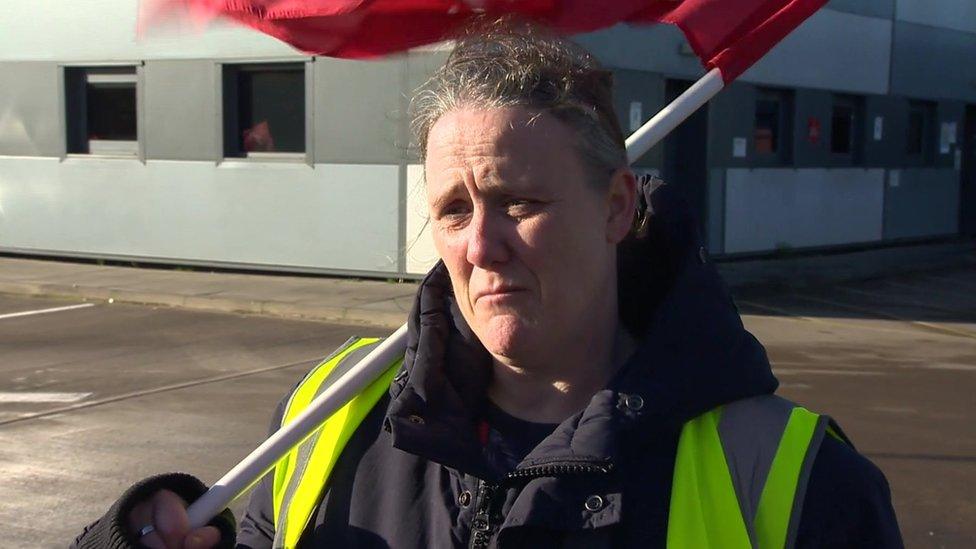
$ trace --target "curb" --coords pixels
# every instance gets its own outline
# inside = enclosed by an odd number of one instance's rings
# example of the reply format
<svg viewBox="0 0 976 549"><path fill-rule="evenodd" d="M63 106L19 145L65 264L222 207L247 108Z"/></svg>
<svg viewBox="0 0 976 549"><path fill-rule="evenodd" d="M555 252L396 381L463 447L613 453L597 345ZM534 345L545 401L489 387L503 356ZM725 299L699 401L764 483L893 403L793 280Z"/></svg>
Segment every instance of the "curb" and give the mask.
<svg viewBox="0 0 976 549"><path fill-rule="evenodd" d="M738 292L764 288L805 287L839 283L951 267L976 266L976 243L970 241L931 245L922 245L877 249L841 254L745 261L717 261L716 266L729 287ZM234 298L203 294L194 295L69 284L0 281L0 294L92 300L170 307L201 311L260 315L326 322L353 324L390 329L399 328L408 318L409 306L388 298L351 307L334 306L275 300L251 300L240 297Z"/></svg>
<svg viewBox="0 0 976 549"><path fill-rule="evenodd" d="M373 309L331 307L266 300L249 300L148 292L133 290L51 284L0 282L0 294L25 295L40 297L73 298L145 305L153 305L201 311L262 315L286 318L361 325L394 329L402 325L407 319L407 311L398 312Z"/></svg>

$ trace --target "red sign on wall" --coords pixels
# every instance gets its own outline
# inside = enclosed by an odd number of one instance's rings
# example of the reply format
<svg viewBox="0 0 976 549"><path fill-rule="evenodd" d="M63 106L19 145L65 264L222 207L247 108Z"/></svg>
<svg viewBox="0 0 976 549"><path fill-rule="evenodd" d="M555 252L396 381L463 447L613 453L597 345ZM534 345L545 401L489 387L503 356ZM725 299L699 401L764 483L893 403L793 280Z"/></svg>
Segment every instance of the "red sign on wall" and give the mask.
<svg viewBox="0 0 976 549"><path fill-rule="evenodd" d="M811 144L815 144L819 143L821 132L821 125L819 119L812 116L808 117L807 124L808 131L807 132L807 139Z"/></svg>

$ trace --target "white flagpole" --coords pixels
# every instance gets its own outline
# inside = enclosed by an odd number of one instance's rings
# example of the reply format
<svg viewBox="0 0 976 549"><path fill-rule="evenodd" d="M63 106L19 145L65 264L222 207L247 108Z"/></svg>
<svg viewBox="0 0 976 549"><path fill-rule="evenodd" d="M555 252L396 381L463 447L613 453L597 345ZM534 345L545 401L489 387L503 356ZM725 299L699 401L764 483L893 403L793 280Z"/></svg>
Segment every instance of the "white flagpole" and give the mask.
<svg viewBox="0 0 976 549"><path fill-rule="evenodd" d="M387 367L404 354L407 343L407 325L404 324L346 373L334 382L317 397L310 404L295 420L273 434L219 480L202 496L187 508L191 526L195 528L204 525L257 482L289 451L309 436L327 419L379 376ZM722 89L724 85L719 69L714 68L657 114L626 140L628 162L634 162Z"/></svg>

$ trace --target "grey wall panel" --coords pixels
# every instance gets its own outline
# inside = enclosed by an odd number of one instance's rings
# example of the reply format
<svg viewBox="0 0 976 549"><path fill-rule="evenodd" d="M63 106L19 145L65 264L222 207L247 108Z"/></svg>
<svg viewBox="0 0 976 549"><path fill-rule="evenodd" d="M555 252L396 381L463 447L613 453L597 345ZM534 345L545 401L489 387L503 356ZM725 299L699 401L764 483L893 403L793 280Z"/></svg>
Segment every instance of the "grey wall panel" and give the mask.
<svg viewBox="0 0 976 549"><path fill-rule="evenodd" d="M895 23L892 66L891 93L916 98L936 98L953 99L972 102L976 99L976 34L900 21Z"/></svg>
<svg viewBox="0 0 976 549"><path fill-rule="evenodd" d="M396 163L404 156L405 143L397 141L399 126L406 123L402 99L405 62L403 58L374 61L351 61L317 57L314 64L315 162Z"/></svg>
<svg viewBox="0 0 976 549"><path fill-rule="evenodd" d="M308 165L296 163L225 162L219 165L209 162L148 161L88 158L70 158L66 160L0 157L0 196L4 197L0 222L0 247L53 252L67 252L294 267L395 273L398 261L398 167L386 165Z"/></svg>
<svg viewBox="0 0 976 549"><path fill-rule="evenodd" d="M878 169L866 170L853 168L831 169L729 169L726 174L725 253L749 252L876 241L881 240L882 230L884 170Z"/></svg>
<svg viewBox="0 0 976 549"><path fill-rule="evenodd" d="M195 160L218 160L220 156L217 133L220 107L217 103L218 91L218 68L213 61L183 60L179 61L148 61L144 67L144 92L145 104L143 109L146 123L144 128L146 157L150 159Z"/></svg>
<svg viewBox="0 0 976 549"><path fill-rule="evenodd" d="M415 91L426 82L431 75L444 63L450 52L447 48L433 50L411 51L407 57L407 71L405 88L403 92L407 98L412 97ZM407 149L407 157L410 163L419 163L418 145L412 134L408 132L409 145Z"/></svg>
<svg viewBox="0 0 976 549"><path fill-rule="evenodd" d="M632 104L639 104L640 124L644 123L656 114L665 104L665 88L664 79L658 74L622 69L614 70L614 106L625 137L630 135L634 130L631 126L630 121ZM633 167L662 169L662 146L657 146L633 163Z"/></svg>
<svg viewBox="0 0 976 549"><path fill-rule="evenodd" d="M904 160L907 120L908 116L907 101L903 98L888 96L867 96L865 102L865 123L862 129L864 142L864 167L885 167L896 166ZM875 128L875 120L880 117L880 139L876 139Z"/></svg>
<svg viewBox="0 0 976 549"><path fill-rule="evenodd" d="M971 0L896 0L896 16L898 20L936 27L941 27L974 33L976 33L976 4Z"/></svg>
<svg viewBox="0 0 976 549"><path fill-rule="evenodd" d="M670 76L696 78L705 73L698 59L687 47L687 43L681 31L674 26L661 24L636 26L620 25L600 31L576 36L575 40L594 54L606 65L614 68L658 72Z"/></svg>
<svg viewBox="0 0 976 549"><path fill-rule="evenodd" d="M872 93L883 94L887 92L892 22L890 20L822 9L797 28L740 78L745 81L774 85L827 89L857 93Z"/></svg>
<svg viewBox="0 0 976 549"><path fill-rule="evenodd" d="M959 186L959 173L952 169L928 168L913 168L889 172L885 195L884 238L891 239L955 234L958 230Z"/></svg>
<svg viewBox="0 0 976 549"><path fill-rule="evenodd" d="M709 126L708 165L714 167L749 167L753 149L754 104L756 95L754 86L738 82L734 82L709 102ZM737 138L745 138L747 142L746 157L733 157L733 140Z"/></svg>
<svg viewBox="0 0 976 549"><path fill-rule="evenodd" d="M0 62L0 155L51 156L59 156L63 153L64 139L61 128L61 110L60 69L55 63L31 62Z"/></svg>
<svg viewBox="0 0 976 549"><path fill-rule="evenodd" d="M824 9L828 9L845 12L863 15L890 19L893 17L895 0L830 0Z"/></svg>
<svg viewBox="0 0 976 549"><path fill-rule="evenodd" d="M832 94L826 91L811 89L797 89L794 96L795 106L795 113L794 126L795 130L794 149L794 164L798 167L823 167L831 164L829 148ZM811 139L810 131L811 125L819 123L819 137Z"/></svg>
<svg viewBox="0 0 976 549"><path fill-rule="evenodd" d="M129 0L89 0L82 2L68 2L56 0L4 0L0 15L0 60L113 61L128 61L144 59L236 57L250 58L275 56L300 57L292 48L273 38L255 31L218 22L205 29L193 24L184 25L182 32L173 27L158 29L138 40L136 34L136 11L140 3Z"/></svg>

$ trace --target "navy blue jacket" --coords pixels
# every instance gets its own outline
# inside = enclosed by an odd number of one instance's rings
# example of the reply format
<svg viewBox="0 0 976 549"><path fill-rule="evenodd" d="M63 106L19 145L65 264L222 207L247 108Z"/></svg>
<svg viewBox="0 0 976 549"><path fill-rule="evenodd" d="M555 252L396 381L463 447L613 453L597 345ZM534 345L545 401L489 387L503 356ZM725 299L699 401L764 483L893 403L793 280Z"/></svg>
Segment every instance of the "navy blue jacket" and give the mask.
<svg viewBox="0 0 976 549"><path fill-rule="evenodd" d="M445 267L439 264L422 282L410 321L410 341L405 363L405 373L367 419L339 461L331 483L302 542L306 547L467 547L479 545L471 523L479 521L486 547L651 547L664 545L677 437L684 422L722 403L775 391L777 385L762 345L744 329L731 297L712 264L707 261L690 214L672 188L645 181L642 195L649 217L643 233L620 246L621 318L642 343L611 385L598 393L581 413L566 420L525 458L513 474L499 479L485 459L474 428L484 400L491 360L460 316ZM801 518L797 544L802 547L896 547L902 545L886 481L878 469L849 446L828 436L815 460ZM254 549L267 546L271 530L268 482L255 493L237 541ZM640 394L646 404L639 416L620 404L620 394ZM606 505L595 513L583 506L590 495L601 495Z"/></svg>
<svg viewBox="0 0 976 549"><path fill-rule="evenodd" d="M648 215L643 231L620 246L619 271L621 321L640 341L638 349L608 386L594 395L587 408L565 421L526 456L513 473L500 477L487 461L475 431L490 374L490 357L461 318L444 265L438 264L421 283L410 320L409 344L402 375L362 424L339 459L323 498L301 541L301 547L419 548L492 547L664 547L673 468L682 423L725 402L774 392L777 386L762 345L744 328L730 294L701 247L693 219L672 188L645 181L642 196ZM803 505L797 541L799 547L901 547L901 540L883 473L850 446L827 436L815 459ZM256 487L236 539L239 546L254 549L270 547L273 531L270 477ZM637 414L622 405L622 395L640 395L646 404ZM598 494L604 503L597 510L586 509L585 501ZM280 405L272 427L281 420Z"/></svg>

